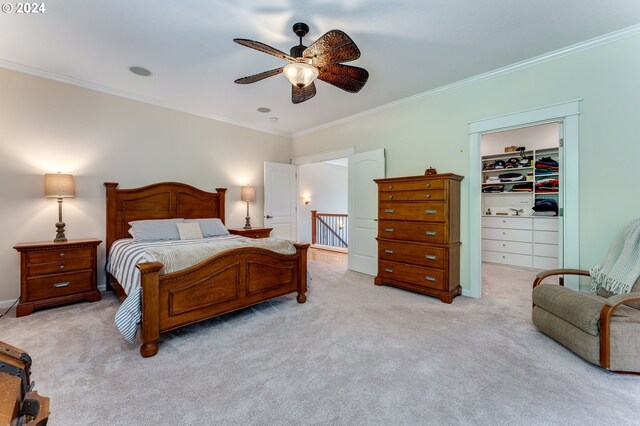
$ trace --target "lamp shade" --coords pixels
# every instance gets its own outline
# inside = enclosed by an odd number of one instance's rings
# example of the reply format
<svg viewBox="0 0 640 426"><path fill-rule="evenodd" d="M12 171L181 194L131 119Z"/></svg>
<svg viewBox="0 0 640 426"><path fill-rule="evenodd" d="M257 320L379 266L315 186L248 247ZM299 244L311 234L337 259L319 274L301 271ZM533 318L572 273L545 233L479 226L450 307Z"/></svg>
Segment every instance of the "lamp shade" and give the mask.
<svg viewBox="0 0 640 426"><path fill-rule="evenodd" d="M67 174L56 173L54 174L45 174L45 197L66 198L75 196L75 192L73 175Z"/></svg>
<svg viewBox="0 0 640 426"><path fill-rule="evenodd" d="M319 73L317 69L313 66L309 64L297 62L288 64L284 67L283 72L289 80L291 84L300 88L307 86L314 81L317 77Z"/></svg>
<svg viewBox="0 0 640 426"><path fill-rule="evenodd" d="M241 201L251 202L255 201L256 195L255 187L247 185L248 186L243 186L241 189Z"/></svg>

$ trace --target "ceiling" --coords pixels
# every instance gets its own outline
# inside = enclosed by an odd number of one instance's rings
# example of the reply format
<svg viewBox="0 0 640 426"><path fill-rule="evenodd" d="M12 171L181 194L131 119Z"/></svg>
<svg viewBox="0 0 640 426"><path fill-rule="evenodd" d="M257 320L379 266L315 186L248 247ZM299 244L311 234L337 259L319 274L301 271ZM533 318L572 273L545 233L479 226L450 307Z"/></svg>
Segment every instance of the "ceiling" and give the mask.
<svg viewBox="0 0 640 426"><path fill-rule="evenodd" d="M44 2L46 11L37 15L0 13L0 67L10 68L106 92L273 133L289 135L319 126L470 77L487 72L640 23L640 0L585 1L581 0L400 0L194 0L172 1L144 0L59 0ZM359 94L351 94L322 82L316 82L316 97L299 105L292 104L290 84L283 75L278 75L250 85L234 85L234 79L283 66L285 61L233 43L232 38L246 38L260 41L286 52L298 41L290 27L301 20L311 27L304 41L307 46L330 29L341 29L355 41L362 53L359 59L348 64L366 68L370 73L369 81ZM129 73L131 66L146 67L153 73L149 78ZM257 112L258 107L271 108L269 113Z"/></svg>

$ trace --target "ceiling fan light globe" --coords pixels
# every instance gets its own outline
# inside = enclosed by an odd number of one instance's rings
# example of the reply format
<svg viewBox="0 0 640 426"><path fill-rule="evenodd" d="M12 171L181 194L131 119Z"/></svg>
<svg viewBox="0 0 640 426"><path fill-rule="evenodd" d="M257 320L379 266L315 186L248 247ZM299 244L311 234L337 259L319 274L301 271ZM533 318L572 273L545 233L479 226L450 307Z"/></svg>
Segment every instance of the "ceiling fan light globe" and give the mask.
<svg viewBox="0 0 640 426"><path fill-rule="evenodd" d="M288 78L292 85L302 88L307 86L313 82L317 78L318 74L318 70L310 64L295 62L289 64L284 67L283 71L284 75Z"/></svg>

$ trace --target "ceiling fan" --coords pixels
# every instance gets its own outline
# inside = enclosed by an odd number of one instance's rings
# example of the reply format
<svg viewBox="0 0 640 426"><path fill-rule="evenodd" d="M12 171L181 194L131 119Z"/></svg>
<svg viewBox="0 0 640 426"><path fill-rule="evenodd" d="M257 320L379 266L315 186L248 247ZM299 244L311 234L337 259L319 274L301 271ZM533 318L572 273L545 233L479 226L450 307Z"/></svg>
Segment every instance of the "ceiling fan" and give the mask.
<svg viewBox="0 0 640 426"><path fill-rule="evenodd" d="M295 23L292 30L300 39L299 45L291 47L289 55L279 50L260 42L246 39L234 39L235 43L290 61L286 66L234 80L238 84L250 84L283 72L292 84L292 101L295 105L315 97L316 92L314 81L316 78L351 93L358 93L366 83L369 76L368 71L362 68L341 64L360 58L360 50L349 36L340 30L332 30L326 33L308 47L302 45L302 39L309 31L308 25L304 23Z"/></svg>

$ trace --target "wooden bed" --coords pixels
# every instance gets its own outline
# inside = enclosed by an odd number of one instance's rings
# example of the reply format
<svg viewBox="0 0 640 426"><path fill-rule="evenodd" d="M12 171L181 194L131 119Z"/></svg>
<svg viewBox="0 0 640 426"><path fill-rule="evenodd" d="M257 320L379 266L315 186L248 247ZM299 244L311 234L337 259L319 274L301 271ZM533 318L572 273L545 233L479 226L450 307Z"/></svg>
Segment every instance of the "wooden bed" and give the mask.
<svg viewBox="0 0 640 426"><path fill-rule="evenodd" d="M310 244L295 244L296 254L286 255L259 248L246 247L223 252L187 269L164 275L159 274L162 264L158 262L149 262L136 265L141 272L142 308L141 333L143 342L139 350L143 357L151 357L157 353L160 333L249 306L290 293L297 292L297 302L302 303L306 302L307 250ZM185 184L172 182L160 183L133 189L118 189L118 183L106 182L106 239L107 255L114 241L123 238L130 238L128 222L135 220L176 218L220 218L224 224L225 214L225 188L217 188L215 193L206 192ZM108 275L108 283L122 300L127 296L114 276Z"/></svg>

